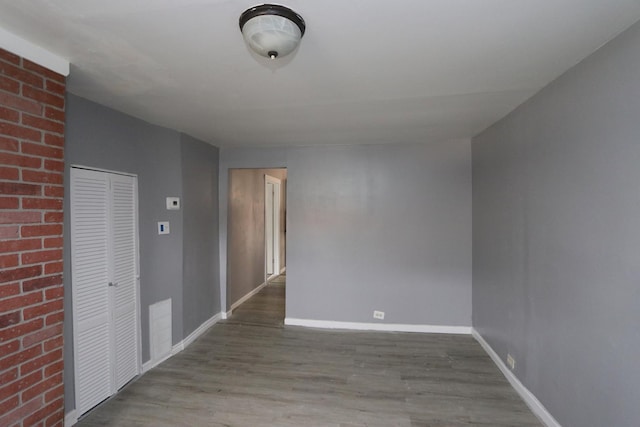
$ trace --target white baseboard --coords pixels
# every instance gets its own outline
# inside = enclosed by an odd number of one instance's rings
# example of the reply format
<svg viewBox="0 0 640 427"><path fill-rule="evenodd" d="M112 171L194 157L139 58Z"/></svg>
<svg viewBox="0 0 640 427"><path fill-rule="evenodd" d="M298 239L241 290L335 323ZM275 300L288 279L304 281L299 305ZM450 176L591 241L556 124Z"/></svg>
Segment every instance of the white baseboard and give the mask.
<svg viewBox="0 0 640 427"><path fill-rule="evenodd" d="M183 349L187 347L194 341L210 328L218 322L222 318L221 313L217 313L209 319L203 323L195 330L188 336L182 341L183 345Z"/></svg>
<svg viewBox="0 0 640 427"><path fill-rule="evenodd" d="M184 340L181 341L173 346L172 347L170 355L167 357L165 359L174 355L180 352L185 349Z"/></svg>
<svg viewBox="0 0 640 427"><path fill-rule="evenodd" d="M242 297L234 303L232 305L230 309L227 313L228 316L230 316L232 311L234 310L249 299L250 298L256 294L261 290L267 285L268 281L261 283L258 287L257 287Z"/></svg>
<svg viewBox="0 0 640 427"><path fill-rule="evenodd" d="M536 396L527 389L500 358L499 356L474 327L472 329L472 334L494 362L512 386L521 397L536 416L548 427L562 427L536 397Z"/></svg>
<svg viewBox="0 0 640 427"><path fill-rule="evenodd" d="M180 352L190 345L194 341L211 327L217 323L221 319L222 319L225 313L221 312L216 314L202 324L187 337L173 346L171 352L169 354L158 360L150 360L144 363L142 367L142 374L157 366L174 355ZM78 419L76 410L75 409L65 414L64 425L66 427L71 427L77 423Z"/></svg>
<svg viewBox="0 0 640 427"><path fill-rule="evenodd" d="M285 318L285 325L310 327L313 328L336 329L358 330L377 331L405 332L428 333L465 334L471 334L472 327L460 326L424 325L402 324L366 323L314 320L291 318Z"/></svg>
<svg viewBox="0 0 640 427"><path fill-rule="evenodd" d="M64 423L64 427L71 427L75 425L77 423L78 419L76 409L72 410L66 414L65 413Z"/></svg>
<svg viewBox="0 0 640 427"><path fill-rule="evenodd" d="M142 364L142 373L144 373L152 369L171 357L174 354L173 349L170 353L161 358L157 360L150 360Z"/></svg>
<svg viewBox="0 0 640 427"><path fill-rule="evenodd" d="M267 280L232 304L231 308L226 312L221 312L221 320L225 320L231 317L233 310L234 310L256 294L266 286L271 278ZM282 269L281 274L286 268L286 267ZM274 275L272 278L277 276Z"/></svg>
<svg viewBox="0 0 640 427"><path fill-rule="evenodd" d="M171 352L169 354L158 360L150 360L144 363L142 373L144 373L160 364L174 355L182 351L187 347L201 335L223 318L223 313L218 313L203 323L187 337L173 346Z"/></svg>

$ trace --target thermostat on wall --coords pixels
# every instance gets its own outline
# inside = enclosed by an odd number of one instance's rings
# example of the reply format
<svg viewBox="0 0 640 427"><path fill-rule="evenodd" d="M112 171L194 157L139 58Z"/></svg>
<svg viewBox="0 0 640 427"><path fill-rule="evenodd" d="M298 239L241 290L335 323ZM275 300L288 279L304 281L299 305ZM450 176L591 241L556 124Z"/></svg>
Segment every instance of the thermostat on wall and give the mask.
<svg viewBox="0 0 640 427"><path fill-rule="evenodd" d="M167 197L166 200L166 209L169 210L179 210L180 208L180 198L178 197Z"/></svg>

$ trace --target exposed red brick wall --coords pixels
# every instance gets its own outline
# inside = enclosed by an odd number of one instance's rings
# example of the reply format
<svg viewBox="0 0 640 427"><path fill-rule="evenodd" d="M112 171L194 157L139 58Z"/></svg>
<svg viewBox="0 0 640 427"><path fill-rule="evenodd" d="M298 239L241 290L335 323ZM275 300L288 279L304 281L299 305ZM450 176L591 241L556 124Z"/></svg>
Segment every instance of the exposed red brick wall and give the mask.
<svg viewBox="0 0 640 427"><path fill-rule="evenodd" d="M65 77L11 53L0 49L0 426L62 426L64 417L63 388L63 296L62 276L63 256L63 192L65 111Z"/></svg>

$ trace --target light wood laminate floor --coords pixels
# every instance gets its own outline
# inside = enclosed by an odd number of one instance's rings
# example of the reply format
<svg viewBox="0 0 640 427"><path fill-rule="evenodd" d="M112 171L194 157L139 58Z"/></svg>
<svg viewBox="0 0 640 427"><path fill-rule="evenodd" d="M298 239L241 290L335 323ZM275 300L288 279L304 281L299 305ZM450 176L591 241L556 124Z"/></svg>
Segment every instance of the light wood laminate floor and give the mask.
<svg viewBox="0 0 640 427"><path fill-rule="evenodd" d="M473 337L456 335L333 331L283 326L284 310L284 283L272 283L236 310L230 319L217 324L186 349L130 384L116 396L93 410L77 424L81 427L98 426L301 426L398 426L445 427L468 426L541 426Z"/></svg>

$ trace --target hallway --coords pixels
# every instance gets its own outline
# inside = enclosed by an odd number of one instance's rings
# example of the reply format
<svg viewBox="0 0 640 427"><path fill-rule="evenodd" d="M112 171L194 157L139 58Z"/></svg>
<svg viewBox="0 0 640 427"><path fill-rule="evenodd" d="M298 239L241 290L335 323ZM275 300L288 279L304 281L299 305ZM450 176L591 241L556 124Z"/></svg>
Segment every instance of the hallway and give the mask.
<svg viewBox="0 0 640 427"><path fill-rule="evenodd" d="M433 334L335 331L283 326L285 285L281 277L267 286L235 311L230 319L221 321L185 350L153 369L125 388L122 392L100 406L78 424L82 427L95 426L287 426L384 427L537 426L541 425L472 336Z"/></svg>
<svg viewBox="0 0 640 427"><path fill-rule="evenodd" d="M285 314L285 282L286 276L283 274L271 280L258 294L248 300L235 310L230 318L222 323L231 324L260 325L264 326L283 327Z"/></svg>

